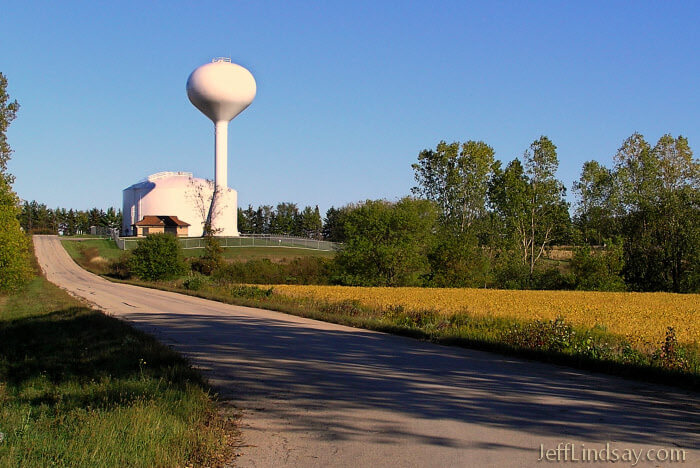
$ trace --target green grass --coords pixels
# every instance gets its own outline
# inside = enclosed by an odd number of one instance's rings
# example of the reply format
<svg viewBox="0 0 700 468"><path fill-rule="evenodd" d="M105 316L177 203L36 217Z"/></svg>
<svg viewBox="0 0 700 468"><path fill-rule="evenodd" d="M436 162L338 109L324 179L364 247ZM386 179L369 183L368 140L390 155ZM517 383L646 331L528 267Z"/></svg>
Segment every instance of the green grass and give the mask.
<svg viewBox="0 0 700 468"><path fill-rule="evenodd" d="M0 447L0 466L42 467L47 466L122 467L210 465L231 454L230 443L233 425L217 415L215 405L201 376L180 356L151 337L137 331L125 323L91 309L40 277L36 277L24 290L0 299L0 432L4 434Z"/></svg>
<svg viewBox="0 0 700 468"><path fill-rule="evenodd" d="M81 249L96 248L100 256L109 260L119 258L123 252L123 251L119 249L114 241L110 239L69 240L62 239L61 242L66 250L73 259L79 259L81 256Z"/></svg>
<svg viewBox="0 0 700 468"><path fill-rule="evenodd" d="M336 252L290 247L261 247L248 246L244 247L231 247L223 249L224 259L243 262L250 260L268 259L276 263L288 261L300 257L315 257L332 258ZM70 240L62 239L62 244L71 257L83 267L97 274L105 274L106 270L104 263L92 262L83 255L83 251L93 250L95 254L107 260L115 260L125 253L118 248L115 242L109 239ZM198 258L204 254L204 248L182 250L185 257Z"/></svg>
<svg viewBox="0 0 700 468"><path fill-rule="evenodd" d="M223 249L224 258L236 261L244 261L267 258L274 262L278 262L304 256L331 258L335 255L335 252L292 247L260 247L246 246L244 247L231 247ZM185 257L201 257L204 253L204 248L200 249L187 249L183 251Z"/></svg>

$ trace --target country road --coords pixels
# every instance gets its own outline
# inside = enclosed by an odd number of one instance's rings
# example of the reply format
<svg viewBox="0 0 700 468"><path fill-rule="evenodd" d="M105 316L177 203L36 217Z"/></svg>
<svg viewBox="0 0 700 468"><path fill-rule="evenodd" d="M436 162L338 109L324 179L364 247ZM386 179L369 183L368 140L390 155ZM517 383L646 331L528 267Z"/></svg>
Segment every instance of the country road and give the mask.
<svg viewBox="0 0 700 468"><path fill-rule="evenodd" d="M481 467L548 466L559 462L590 465L581 456L609 458L641 455L637 466L700 466L700 406L697 393L621 379L489 353L434 345L410 339L325 323L264 310L228 305L178 294L113 283L82 270L69 257L56 236L34 236L38 261L48 280L85 299L108 314L125 319L186 355L204 373L219 393L241 410L242 452L235 466L364 467ZM683 449L686 462L654 461L675 455ZM631 466L622 460L613 466Z"/></svg>

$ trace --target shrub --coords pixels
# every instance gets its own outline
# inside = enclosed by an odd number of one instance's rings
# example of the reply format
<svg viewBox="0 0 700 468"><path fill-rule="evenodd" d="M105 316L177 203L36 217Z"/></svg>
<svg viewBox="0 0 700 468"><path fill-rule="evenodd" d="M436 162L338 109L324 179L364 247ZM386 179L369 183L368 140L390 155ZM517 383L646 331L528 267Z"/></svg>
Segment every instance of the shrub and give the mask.
<svg viewBox="0 0 700 468"><path fill-rule="evenodd" d="M573 329L570 325L565 323L563 319L557 318L556 320L542 321L537 320L521 326L517 324L505 333L504 338L505 342L514 346L528 349L560 352L570 349L574 345L575 333Z"/></svg>
<svg viewBox="0 0 700 468"><path fill-rule="evenodd" d="M133 250L130 262L130 268L132 273L141 279L154 281L172 279L184 273L185 269L180 245L177 239L172 234L153 234L139 241L137 248Z"/></svg>
<svg viewBox="0 0 700 468"><path fill-rule="evenodd" d="M131 256L129 252L124 252L119 258L111 261L109 265L109 275L116 278L121 279L127 279L132 276L131 269Z"/></svg>
<svg viewBox="0 0 700 468"><path fill-rule="evenodd" d="M223 249L218 239L215 238L211 232L204 236L205 242L204 255L200 258L193 261L191 266L193 270L208 276L218 269L224 264L223 255Z"/></svg>
<svg viewBox="0 0 700 468"><path fill-rule="evenodd" d="M183 282L183 287L188 290L197 291L201 289L204 285L208 283L208 280L206 276L196 274L188 278Z"/></svg>
<svg viewBox="0 0 700 468"><path fill-rule="evenodd" d="M272 296L273 292L273 288L264 289L254 286L237 285L231 288L229 292L232 296L241 298L254 299L263 299Z"/></svg>
<svg viewBox="0 0 700 468"><path fill-rule="evenodd" d="M684 370L688 368L688 361L685 357L684 349L678 344L674 328L672 327L667 327L666 336L663 344L652 356L653 360L659 365L666 368Z"/></svg>

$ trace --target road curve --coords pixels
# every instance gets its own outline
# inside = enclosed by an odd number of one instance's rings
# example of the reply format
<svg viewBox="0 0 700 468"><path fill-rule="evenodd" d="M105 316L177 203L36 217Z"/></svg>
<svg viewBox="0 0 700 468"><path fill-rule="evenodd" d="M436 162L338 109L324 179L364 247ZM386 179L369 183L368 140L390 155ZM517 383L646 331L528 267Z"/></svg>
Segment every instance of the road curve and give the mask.
<svg viewBox="0 0 700 468"><path fill-rule="evenodd" d="M242 411L241 427L244 446L236 466L309 466L340 467L388 466L407 467L534 466L587 457L609 458L641 455L637 466L664 466L676 462L647 460L684 454L686 467L700 464L700 406L695 393L482 352L439 346L410 339L335 325L263 310L229 305L187 296L110 282L80 269L69 257L56 236L34 236L37 259L48 280L85 299L108 314L125 319L186 355L208 378L218 391Z"/></svg>

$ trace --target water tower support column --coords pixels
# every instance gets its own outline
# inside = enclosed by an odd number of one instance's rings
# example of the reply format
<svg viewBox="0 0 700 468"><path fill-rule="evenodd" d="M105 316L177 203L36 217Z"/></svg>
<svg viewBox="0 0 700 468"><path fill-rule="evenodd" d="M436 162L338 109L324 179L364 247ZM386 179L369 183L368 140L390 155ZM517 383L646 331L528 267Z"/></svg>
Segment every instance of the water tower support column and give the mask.
<svg viewBox="0 0 700 468"><path fill-rule="evenodd" d="M223 191L228 188L227 179L227 145L228 121L220 121L215 123L215 190Z"/></svg>

